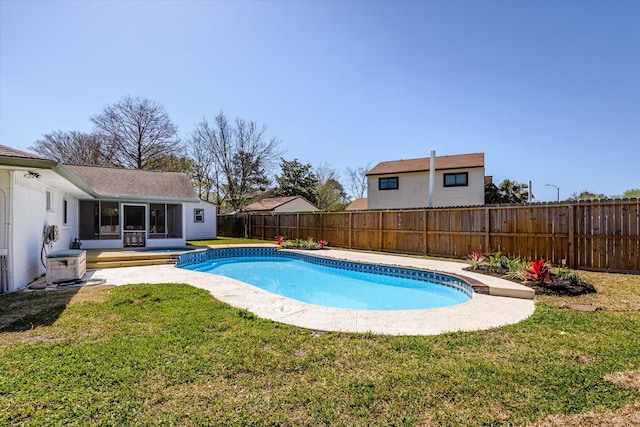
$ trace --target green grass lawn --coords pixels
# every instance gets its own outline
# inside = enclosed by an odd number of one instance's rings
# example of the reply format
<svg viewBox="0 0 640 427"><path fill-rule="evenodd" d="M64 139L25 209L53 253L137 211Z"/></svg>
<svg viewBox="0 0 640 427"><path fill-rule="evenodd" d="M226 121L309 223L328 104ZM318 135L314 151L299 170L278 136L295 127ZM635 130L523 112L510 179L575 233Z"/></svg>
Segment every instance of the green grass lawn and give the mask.
<svg viewBox="0 0 640 427"><path fill-rule="evenodd" d="M609 306L592 313L561 308L562 299L539 299L534 316L518 324L486 331L453 333L430 337L399 337L321 332L274 323L215 300L208 292L182 284L106 286L0 295L0 425L328 425L522 425L539 422L549 416L593 413L605 420L622 415L628 421L640 411L637 374L640 370L640 276L593 275ZM604 378L615 372L631 372L636 386L627 387ZM616 304L616 289L621 289L620 308Z"/></svg>

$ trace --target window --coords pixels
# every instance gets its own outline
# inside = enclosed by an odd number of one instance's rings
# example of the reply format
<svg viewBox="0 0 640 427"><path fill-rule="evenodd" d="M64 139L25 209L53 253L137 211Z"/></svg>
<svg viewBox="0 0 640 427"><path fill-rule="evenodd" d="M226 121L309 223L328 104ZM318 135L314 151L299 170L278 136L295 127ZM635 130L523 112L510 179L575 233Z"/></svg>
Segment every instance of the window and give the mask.
<svg viewBox="0 0 640 427"><path fill-rule="evenodd" d="M150 238L166 238L166 230L165 223L166 225L165 205L163 204L150 204L150 232Z"/></svg>
<svg viewBox="0 0 640 427"><path fill-rule="evenodd" d="M198 208L200 209L194 209L194 222L197 223L204 223L204 209Z"/></svg>
<svg viewBox="0 0 640 427"><path fill-rule="evenodd" d="M120 227L119 202L79 201L79 211L80 239L86 240L107 239L120 239Z"/></svg>
<svg viewBox="0 0 640 427"><path fill-rule="evenodd" d="M390 177L386 178L379 178L379 190L388 190L397 189L399 188L398 183L398 177Z"/></svg>
<svg viewBox="0 0 640 427"><path fill-rule="evenodd" d="M52 212L52 194L50 191L46 190L46 210L50 212L51 210Z"/></svg>
<svg viewBox="0 0 640 427"><path fill-rule="evenodd" d="M454 173L444 174L444 187L468 186L468 172L463 172L459 173Z"/></svg>
<svg viewBox="0 0 640 427"><path fill-rule="evenodd" d="M68 223L68 203L67 199L64 199L63 202L63 225L67 225Z"/></svg>
<svg viewBox="0 0 640 427"><path fill-rule="evenodd" d="M182 205L164 204L150 204L149 215L150 213L149 227L150 225L149 236L151 238L182 238Z"/></svg>

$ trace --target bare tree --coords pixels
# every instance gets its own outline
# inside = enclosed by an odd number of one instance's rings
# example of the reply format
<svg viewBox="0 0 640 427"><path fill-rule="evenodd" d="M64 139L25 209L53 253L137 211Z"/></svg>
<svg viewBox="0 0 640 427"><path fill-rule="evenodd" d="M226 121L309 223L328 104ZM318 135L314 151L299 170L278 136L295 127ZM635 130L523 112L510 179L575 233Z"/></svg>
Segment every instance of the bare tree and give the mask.
<svg viewBox="0 0 640 427"><path fill-rule="evenodd" d="M345 209L347 205L347 196L342 185L339 181L339 177L336 171L329 166L326 162L322 162L315 170L315 174L318 178L318 182L315 193L316 197L316 203L320 210L327 211L341 211Z"/></svg>
<svg viewBox="0 0 640 427"><path fill-rule="evenodd" d="M188 140L188 153L192 160L193 169L192 174L192 180L198 192L200 199L214 202L219 204L217 187L216 182L219 182L215 160L210 145L210 141L214 136L211 134L212 130L207 124L202 125L202 121L191 134Z"/></svg>
<svg viewBox="0 0 640 427"><path fill-rule="evenodd" d="M260 126L255 122L237 118L233 124L229 122L222 111L215 117L212 125L204 118L197 124L190 141L191 153L203 156L195 159L195 163L200 165L202 176L211 180L219 204L228 203L233 210L240 210L250 202L252 193L258 190L264 189L269 182L265 171L271 168L280 154L278 139L266 137L266 126ZM212 162L208 157L207 150L211 154Z"/></svg>
<svg viewBox="0 0 640 427"><path fill-rule="evenodd" d="M366 173L371 169L369 162L366 165L362 167L355 168L347 167L347 180L348 178L347 187L349 193L354 199L365 198L367 193L368 186Z"/></svg>
<svg viewBox="0 0 640 427"><path fill-rule="evenodd" d="M58 130L51 133L43 135L43 139L37 140L29 149L40 155L47 158L57 160L63 163L70 164L92 166L112 166L111 159L113 155L111 148L99 134L95 133L87 133L76 131L65 132Z"/></svg>
<svg viewBox="0 0 640 427"><path fill-rule="evenodd" d="M182 148L177 137L177 127L170 119L162 105L149 99L127 96L115 104L106 106L101 114L92 116L91 119L98 131L112 147L113 153L112 163L119 166L135 169L146 169L149 162L163 156L175 155L180 156L182 152Z"/></svg>

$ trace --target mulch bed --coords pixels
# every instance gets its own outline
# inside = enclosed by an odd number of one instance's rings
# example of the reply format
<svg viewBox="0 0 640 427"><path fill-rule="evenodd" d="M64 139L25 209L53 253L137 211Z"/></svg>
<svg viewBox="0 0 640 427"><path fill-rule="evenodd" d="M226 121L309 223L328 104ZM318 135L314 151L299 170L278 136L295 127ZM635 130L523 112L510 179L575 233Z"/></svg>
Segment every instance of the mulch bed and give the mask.
<svg viewBox="0 0 640 427"><path fill-rule="evenodd" d="M582 282L579 284L573 284L569 282L560 280L557 276L552 274L552 283L544 286L538 286L531 282L523 282L520 280L505 277L505 272L498 268L496 271L490 271L479 268L473 271L470 266L464 269L465 270L500 278L530 287L534 290L536 295L563 296L577 296L596 292L596 290L592 284L586 282Z"/></svg>

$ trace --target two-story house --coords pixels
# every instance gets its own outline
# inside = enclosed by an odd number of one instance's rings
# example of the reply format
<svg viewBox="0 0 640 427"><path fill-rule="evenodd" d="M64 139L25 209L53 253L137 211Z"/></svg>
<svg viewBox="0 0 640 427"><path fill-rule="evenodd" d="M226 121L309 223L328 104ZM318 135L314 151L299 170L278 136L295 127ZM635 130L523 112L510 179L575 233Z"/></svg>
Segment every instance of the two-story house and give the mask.
<svg viewBox="0 0 640 427"><path fill-rule="evenodd" d="M367 209L396 209L429 207L429 186L431 157L422 158L381 162L367 173L368 185ZM435 167L434 180L432 188L432 207L484 205L484 153L465 154L435 157Z"/></svg>

